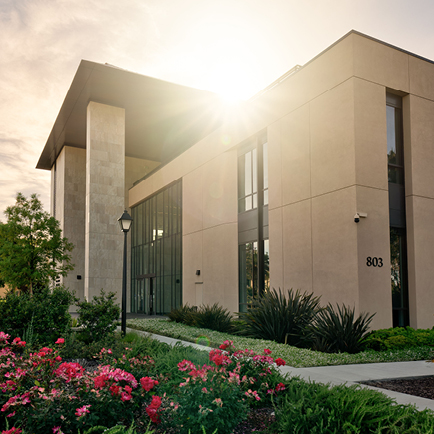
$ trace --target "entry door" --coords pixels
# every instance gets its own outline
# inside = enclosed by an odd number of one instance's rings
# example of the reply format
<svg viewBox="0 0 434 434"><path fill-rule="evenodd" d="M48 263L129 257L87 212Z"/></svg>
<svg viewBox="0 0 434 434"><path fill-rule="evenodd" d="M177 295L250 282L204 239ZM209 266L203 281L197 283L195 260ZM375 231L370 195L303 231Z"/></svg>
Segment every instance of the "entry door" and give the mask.
<svg viewBox="0 0 434 434"><path fill-rule="evenodd" d="M149 277L144 279L146 292L147 307L147 311L146 314L151 315L157 314L156 313L156 294L155 281L155 277Z"/></svg>
<svg viewBox="0 0 434 434"><path fill-rule="evenodd" d="M145 305L145 280L143 279L138 279L137 282L137 296L136 300L137 304L136 303L137 309L137 313L144 313Z"/></svg>
<svg viewBox="0 0 434 434"><path fill-rule="evenodd" d="M156 293L155 274L149 274L137 276L137 313L142 313L147 315L151 315L156 314Z"/></svg>

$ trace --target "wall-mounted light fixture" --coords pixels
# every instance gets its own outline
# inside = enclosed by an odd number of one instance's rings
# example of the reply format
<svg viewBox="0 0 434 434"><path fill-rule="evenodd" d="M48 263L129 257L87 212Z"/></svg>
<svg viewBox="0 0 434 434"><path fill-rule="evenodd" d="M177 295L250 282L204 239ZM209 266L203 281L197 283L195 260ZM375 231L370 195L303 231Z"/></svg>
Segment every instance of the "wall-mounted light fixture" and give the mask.
<svg viewBox="0 0 434 434"><path fill-rule="evenodd" d="M196 275L199 276L200 274L200 270L196 270Z"/></svg>
<svg viewBox="0 0 434 434"><path fill-rule="evenodd" d="M367 218L367 213L357 212L354 217L354 221L355 223L359 223L361 217L362 218Z"/></svg>

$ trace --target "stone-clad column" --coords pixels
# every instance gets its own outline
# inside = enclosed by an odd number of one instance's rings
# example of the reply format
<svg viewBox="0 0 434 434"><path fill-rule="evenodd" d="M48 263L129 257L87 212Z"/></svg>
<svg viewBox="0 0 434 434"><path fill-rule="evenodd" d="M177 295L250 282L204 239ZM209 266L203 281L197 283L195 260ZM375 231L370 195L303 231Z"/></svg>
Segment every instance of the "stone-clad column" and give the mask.
<svg viewBox="0 0 434 434"><path fill-rule="evenodd" d="M123 211L125 199L125 109L106 105L94 102L90 102L87 109L86 166L86 209L85 242L86 249L85 258L85 296L89 301L103 289L107 292L112 291L118 293L118 302L120 302L122 285L123 234L120 230L117 220Z"/></svg>

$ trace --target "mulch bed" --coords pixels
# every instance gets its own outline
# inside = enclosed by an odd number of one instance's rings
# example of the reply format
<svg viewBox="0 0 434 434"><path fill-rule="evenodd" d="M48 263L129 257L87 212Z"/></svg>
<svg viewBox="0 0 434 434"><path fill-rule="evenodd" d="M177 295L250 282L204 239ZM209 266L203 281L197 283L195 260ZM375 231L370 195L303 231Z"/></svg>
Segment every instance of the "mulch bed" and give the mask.
<svg viewBox="0 0 434 434"><path fill-rule="evenodd" d="M411 395L425 398L430 399L434 399L434 376L427 376L425 377L402 378L400 379L386 380L370 381L361 383L367 385L398 392Z"/></svg>

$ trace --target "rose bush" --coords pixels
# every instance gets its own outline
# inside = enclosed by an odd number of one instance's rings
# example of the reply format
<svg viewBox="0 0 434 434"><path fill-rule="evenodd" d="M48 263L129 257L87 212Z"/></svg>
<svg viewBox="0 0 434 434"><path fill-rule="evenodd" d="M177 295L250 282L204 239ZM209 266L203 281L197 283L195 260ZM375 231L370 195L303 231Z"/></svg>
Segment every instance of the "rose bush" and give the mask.
<svg viewBox="0 0 434 434"><path fill-rule="evenodd" d="M210 365L196 366L190 361L184 360L178 364L178 370L186 372L185 381L180 384L180 394L167 410L173 410L169 417L180 429L180 433L199 432L203 426L207 432L231 433L236 425L246 417L249 407L256 407L270 405L272 397L276 399L279 393L286 389L274 364L270 349L265 349L263 355L256 354L252 351L234 349L232 341L226 341L217 349L211 350L209 354Z"/></svg>
<svg viewBox="0 0 434 434"><path fill-rule="evenodd" d="M9 344L9 335L0 332L0 415L0 429L6 430L6 419L9 426L14 425L8 431L22 429L26 432L41 433L57 432L72 433L84 430L96 425L111 426L123 421L127 425L131 424L136 414L146 414L147 407L152 408L152 421L157 422L159 409L155 402L155 392L159 382L144 376L138 381L131 373L109 364L102 365L93 373L86 372L80 364L63 362L56 349L46 347L25 357L14 350L23 348L26 344L18 338ZM63 339L58 339L58 345L63 344ZM145 365L150 361L146 360Z"/></svg>

